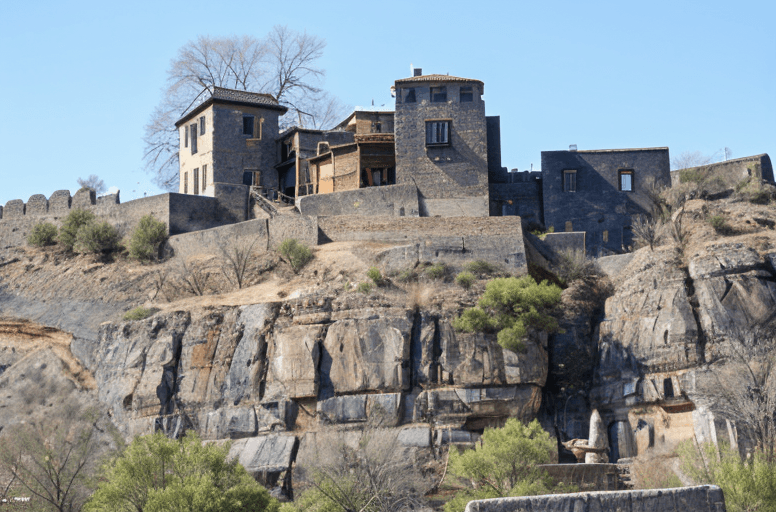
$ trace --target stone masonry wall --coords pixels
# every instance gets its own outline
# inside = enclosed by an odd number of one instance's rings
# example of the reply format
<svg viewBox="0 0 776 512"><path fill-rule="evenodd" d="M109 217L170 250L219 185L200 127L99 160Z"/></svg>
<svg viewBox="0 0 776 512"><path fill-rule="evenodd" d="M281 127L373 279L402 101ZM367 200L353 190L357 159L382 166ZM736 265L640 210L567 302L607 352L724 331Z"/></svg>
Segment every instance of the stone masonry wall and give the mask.
<svg viewBox="0 0 776 512"><path fill-rule="evenodd" d="M384 255L386 267L403 267L419 262L442 262L454 264L481 259L521 272L527 271L527 265L520 217L465 218L419 218L405 217L401 218L338 216L333 217L319 217L318 222L322 243L332 241L406 242L406 246L393 249Z"/></svg>
<svg viewBox="0 0 776 512"><path fill-rule="evenodd" d="M614 510L621 512L651 511L672 512L725 512L726 509L722 490L717 486L701 486L666 489L627 491L596 492L493 499L470 501L464 512L515 512L562 511L587 512Z"/></svg>
<svg viewBox="0 0 776 512"><path fill-rule="evenodd" d="M547 228L554 227L554 231L585 231L588 251L595 252L599 249L617 252L632 244L628 230L634 216L648 212L651 206L644 191L650 178L666 185L670 185L670 170L668 148L650 148L594 151L552 151L542 152L542 181L544 216L544 223ZM620 191L618 172L624 169L633 171L633 182L632 191ZM564 191L563 174L565 170L576 170L576 191Z"/></svg>
<svg viewBox="0 0 776 512"><path fill-rule="evenodd" d="M278 174L274 167L277 162L276 139L278 135L278 122L279 112L273 109L256 107L221 105L215 104L214 109L213 131L215 135L213 157L212 179L216 182L243 184L243 172L247 169L261 170L261 185L265 187L278 188ZM256 132L253 139L243 134L243 114L253 115L258 119L264 118L260 139Z"/></svg>
<svg viewBox="0 0 776 512"><path fill-rule="evenodd" d="M396 184L415 184L418 188L421 201L421 216L477 216L484 217L489 215L488 192L487 129L481 82L417 82L397 84L398 88L395 118L396 156ZM426 147L426 120L451 120L450 146ZM447 87L447 102L431 103L429 85L434 86L442 85ZM473 101L461 103L458 98L461 85L474 87ZM413 103L399 102L405 88L414 88L417 101Z"/></svg>
<svg viewBox="0 0 776 512"><path fill-rule="evenodd" d="M298 198L298 207L303 215L330 216L347 215L370 216L399 216L418 217L419 209L417 188L411 184L370 187L318 195L311 195Z"/></svg>
<svg viewBox="0 0 776 512"><path fill-rule="evenodd" d="M708 168L714 176L722 179L727 186L733 187L742 180L750 176L755 176L772 183L774 182L774 177L772 164L769 155L765 154L730 160L709 165L704 167ZM678 185L681 181L682 172L696 168L686 169L671 171L671 178L672 186Z"/></svg>
<svg viewBox="0 0 776 512"><path fill-rule="evenodd" d="M94 193L87 190L79 191L72 198L68 189L54 192L48 200L41 194L32 195L26 204L21 200L11 200L0 211L0 249L24 245L27 237L36 224L46 222L59 226L72 209L86 209L118 228L121 235L127 235L144 215L152 215L167 225L171 235L211 228L246 220L247 210L243 213L236 204L234 194L227 194L221 198L170 193L151 196L121 203L118 194L95 198Z"/></svg>

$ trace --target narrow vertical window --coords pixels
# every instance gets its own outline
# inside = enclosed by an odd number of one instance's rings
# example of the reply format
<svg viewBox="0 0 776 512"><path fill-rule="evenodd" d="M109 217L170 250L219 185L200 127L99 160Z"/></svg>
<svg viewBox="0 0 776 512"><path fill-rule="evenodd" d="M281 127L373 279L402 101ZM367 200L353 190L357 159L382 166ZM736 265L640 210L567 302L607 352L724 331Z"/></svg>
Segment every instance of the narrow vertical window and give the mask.
<svg viewBox="0 0 776 512"><path fill-rule="evenodd" d="M203 193L207 185L207 164L203 164L202 169L202 187Z"/></svg>
<svg viewBox="0 0 776 512"><path fill-rule="evenodd" d="M184 194L188 194L188 172L184 173L184 177L183 192Z"/></svg>
<svg viewBox="0 0 776 512"><path fill-rule="evenodd" d="M577 185L576 178L576 170L563 170L563 192L576 192Z"/></svg>
<svg viewBox="0 0 776 512"><path fill-rule="evenodd" d="M198 150L197 147L197 124L195 123L193 124L192 124L189 131L191 136L191 154L196 154Z"/></svg>
<svg viewBox="0 0 776 512"><path fill-rule="evenodd" d="M204 135L206 130L206 120L205 116L201 116L199 119L199 135Z"/></svg>
<svg viewBox="0 0 776 512"><path fill-rule="evenodd" d="M619 185L620 191L633 191L633 170L619 170Z"/></svg>
<svg viewBox="0 0 776 512"><path fill-rule="evenodd" d="M199 193L199 170L200 169L196 168L193 171L193 194L198 195Z"/></svg>
<svg viewBox="0 0 776 512"><path fill-rule="evenodd" d="M246 135L252 138L254 134L254 116L250 115L243 115L243 135Z"/></svg>
<svg viewBox="0 0 776 512"><path fill-rule="evenodd" d="M187 124L184 128L184 147L188 147L189 135L189 127Z"/></svg>

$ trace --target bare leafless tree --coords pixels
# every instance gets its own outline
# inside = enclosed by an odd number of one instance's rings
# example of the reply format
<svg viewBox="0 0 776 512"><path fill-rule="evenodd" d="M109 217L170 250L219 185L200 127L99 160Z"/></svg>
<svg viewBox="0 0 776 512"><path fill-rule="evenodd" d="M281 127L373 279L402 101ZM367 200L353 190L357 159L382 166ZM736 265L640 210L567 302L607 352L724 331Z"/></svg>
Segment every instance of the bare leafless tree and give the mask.
<svg viewBox="0 0 776 512"><path fill-rule="evenodd" d="M658 217L652 216L638 215L632 222L631 226L634 237L639 244L643 246L649 246L651 251L659 244L663 230L663 226Z"/></svg>
<svg viewBox="0 0 776 512"><path fill-rule="evenodd" d="M711 403L712 410L722 417L735 422L737 429L753 442L757 450L762 451L771 461L776 455L776 333L772 322L743 328L732 328L718 344L719 357L698 381L697 391Z"/></svg>
<svg viewBox="0 0 776 512"><path fill-rule="evenodd" d="M318 443L319 457L309 467L299 468L303 478L311 488L294 503L302 510L319 510L322 504L343 511L393 512L417 510L423 506L423 496L433 485L433 479L418 466L414 457L401 446L397 438L397 430L370 427L363 430L355 444L347 442L348 432L329 433L325 443Z"/></svg>
<svg viewBox="0 0 776 512"><path fill-rule="evenodd" d="M215 87L220 87L272 94L280 103L290 108L281 125L294 125L303 117L310 126L319 128L339 117L344 111L336 100L332 100L320 89L325 72L316 66L325 48L325 41L317 36L295 31L283 26L275 26L265 38L260 39L249 36L236 36L225 38L199 37L183 46L171 63L162 100L153 112L145 130L145 162L147 171L155 175L155 181L163 188L172 190L178 187L178 135L174 123L192 109L210 97Z"/></svg>
<svg viewBox="0 0 776 512"><path fill-rule="evenodd" d="M107 188L103 180L96 175L92 174L85 179L79 177L77 181L80 187L92 189L97 195L104 193L107 189Z"/></svg>
<svg viewBox="0 0 776 512"><path fill-rule="evenodd" d="M713 162L713 156L704 155L704 154L698 151L685 151L671 160L671 164L672 170L686 169L696 167L708 165Z"/></svg>
<svg viewBox="0 0 776 512"><path fill-rule="evenodd" d="M205 295L208 289L208 284L211 277L211 273L204 265L199 262L192 262L188 263L182 262L178 271L178 277L184 289L194 295L199 296Z"/></svg>
<svg viewBox="0 0 776 512"><path fill-rule="evenodd" d="M258 240L254 238L253 240L243 241L234 241L225 245L220 246L221 256L221 270L227 280L234 286L241 290L245 282L245 278L253 255L253 250Z"/></svg>

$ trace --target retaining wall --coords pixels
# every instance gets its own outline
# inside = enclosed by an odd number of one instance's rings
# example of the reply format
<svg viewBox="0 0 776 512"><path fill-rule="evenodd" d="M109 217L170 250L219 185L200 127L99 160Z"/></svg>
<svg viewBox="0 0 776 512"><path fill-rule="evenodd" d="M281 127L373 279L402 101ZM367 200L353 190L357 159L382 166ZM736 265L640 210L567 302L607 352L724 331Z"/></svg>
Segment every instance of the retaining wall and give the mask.
<svg viewBox="0 0 776 512"><path fill-rule="evenodd" d="M558 511L595 512L611 510L621 512L653 511L668 512L726 512L722 490L716 486L698 486L668 489L579 493L560 495L533 496L514 498L502 498L470 501L464 512L531 512Z"/></svg>
<svg viewBox="0 0 776 512"><path fill-rule="evenodd" d="M257 219L239 223L188 233L179 234L169 237L164 250L167 255L173 255L177 257L187 258L196 254L218 255L232 244L253 244L253 251L267 251L269 238L266 219Z"/></svg>
<svg viewBox="0 0 776 512"><path fill-rule="evenodd" d="M411 184L370 187L332 193L303 196L297 200L299 210L304 215L329 216L346 215L375 216L418 217L420 211L417 188Z"/></svg>
<svg viewBox="0 0 776 512"><path fill-rule="evenodd" d="M484 260L501 265L513 271L526 272L527 266L520 217L448 218L426 217L396 217L390 218L376 217L335 216L318 218L320 244L332 241L354 241L395 243L404 243L385 256L385 266L410 265L412 261L458 263L475 260Z"/></svg>

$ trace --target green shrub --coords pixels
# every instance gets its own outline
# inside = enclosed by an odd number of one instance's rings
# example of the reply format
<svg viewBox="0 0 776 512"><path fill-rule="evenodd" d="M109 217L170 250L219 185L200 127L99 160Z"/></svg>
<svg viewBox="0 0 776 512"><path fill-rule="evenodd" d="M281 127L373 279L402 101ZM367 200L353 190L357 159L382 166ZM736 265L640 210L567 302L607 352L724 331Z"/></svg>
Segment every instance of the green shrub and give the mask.
<svg viewBox="0 0 776 512"><path fill-rule="evenodd" d="M77 252L84 253L109 253L118 249L120 238L118 231L113 226L106 222L90 222L85 225L80 227L77 233L74 248Z"/></svg>
<svg viewBox="0 0 776 512"><path fill-rule="evenodd" d="M442 263L431 265L424 269L425 275L431 279L437 280L444 278L446 270L446 266Z"/></svg>
<svg viewBox="0 0 776 512"><path fill-rule="evenodd" d="M85 210L75 209L68 214L59 230L59 241L67 250L72 251L76 243L76 237L80 228L94 221L95 217L93 213Z"/></svg>
<svg viewBox="0 0 776 512"><path fill-rule="evenodd" d="M498 429L486 428L482 435L481 442L475 444L474 448L461 452L451 446L449 458L449 471L452 478L457 479L459 484L465 488L444 506L444 512L462 512L470 500L477 499L532 495L565 492L575 492L577 488L557 483L540 465L550 463L556 448L555 440L543 429L537 419L526 425L514 418L508 418L503 428Z"/></svg>
<svg viewBox="0 0 776 512"><path fill-rule="evenodd" d="M394 279L398 282L404 283L416 280L418 276L414 268L408 268L403 270L394 276Z"/></svg>
<svg viewBox="0 0 776 512"><path fill-rule="evenodd" d="M381 286L383 283L383 277L380 271L377 267L372 267L368 269L366 274L373 282L377 286Z"/></svg>
<svg viewBox="0 0 776 512"><path fill-rule="evenodd" d="M133 321L142 320L151 316L160 310L156 308L147 308L139 306L124 314L123 320L128 321Z"/></svg>
<svg viewBox="0 0 776 512"><path fill-rule="evenodd" d="M131 235L128 246L129 257L140 260L150 260L157 257L161 246L167 238L167 228L165 224L150 215L145 215L140 220Z"/></svg>
<svg viewBox="0 0 776 512"><path fill-rule="evenodd" d="M709 218L709 222L710 224L718 234L725 235L731 234L732 230L731 226L727 222L727 218L723 215L715 215Z"/></svg>
<svg viewBox="0 0 776 512"><path fill-rule="evenodd" d="M457 284L465 289L470 289L474 283L476 279L473 273L467 271L463 271L456 276L455 281Z"/></svg>
<svg viewBox="0 0 776 512"><path fill-rule="evenodd" d="M478 306L464 311L462 315L454 320L453 326L456 330L468 332L498 332L498 342L502 347L519 353L525 349L523 341L529 328L552 333L559 331L558 321L551 315L561 299L561 288L545 281L538 283L529 275L519 278L512 277L494 279L487 284L485 292L478 302Z"/></svg>
<svg viewBox="0 0 776 512"><path fill-rule="evenodd" d="M295 273L298 273L313 257L312 250L304 244L295 239L285 239L278 247L278 251L283 258L289 263Z"/></svg>
<svg viewBox="0 0 776 512"><path fill-rule="evenodd" d="M32 230L27 239L28 243L33 246L40 247L53 245L56 243L57 231L57 227L53 224L44 222L35 225Z"/></svg>
<svg viewBox="0 0 776 512"><path fill-rule="evenodd" d="M769 204L771 199L771 195L768 191L760 190L750 193L748 199L750 203L762 205Z"/></svg>
<svg viewBox="0 0 776 512"><path fill-rule="evenodd" d="M362 282L357 286L356 291L363 294L368 295L372 290L374 286L373 283L367 282Z"/></svg>
<svg viewBox="0 0 776 512"><path fill-rule="evenodd" d="M499 266L483 260L477 260L467 263L464 267L465 270L473 274L481 276L487 276L495 274L499 272L500 270Z"/></svg>
<svg viewBox="0 0 776 512"><path fill-rule="evenodd" d="M682 462L681 471L691 478L695 484L711 484L720 486L724 494L727 509L731 512L758 511L776 512L776 461L759 450L750 457L742 459L738 452L725 443L720 443L719 450L710 442L697 447L692 441L684 441L677 449Z"/></svg>
<svg viewBox="0 0 776 512"><path fill-rule="evenodd" d="M679 172L680 183L689 183L691 182L699 184L706 180L709 175L709 170L705 167L693 167L695 168L684 169Z"/></svg>

